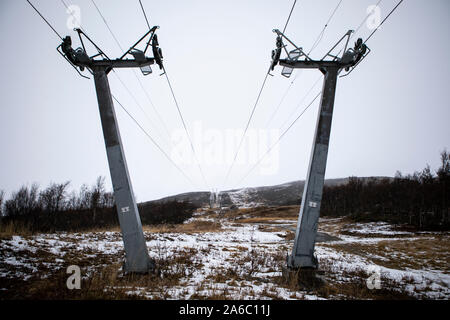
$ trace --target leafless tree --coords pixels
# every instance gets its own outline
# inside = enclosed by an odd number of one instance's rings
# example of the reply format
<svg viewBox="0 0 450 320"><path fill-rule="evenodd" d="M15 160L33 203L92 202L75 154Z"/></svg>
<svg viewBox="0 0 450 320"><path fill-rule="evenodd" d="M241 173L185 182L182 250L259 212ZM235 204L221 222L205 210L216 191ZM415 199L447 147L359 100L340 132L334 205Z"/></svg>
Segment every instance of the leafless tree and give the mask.
<svg viewBox="0 0 450 320"><path fill-rule="evenodd" d="M443 181L445 181L449 179L450 175L450 153L447 152L447 150L444 150L441 154L441 166L438 170L437 173L439 178Z"/></svg>
<svg viewBox="0 0 450 320"><path fill-rule="evenodd" d="M58 212L64 210L66 205L66 200L67 188L71 182L69 181L60 184L52 183L44 190L40 193L39 198L39 202L44 210L48 212Z"/></svg>
<svg viewBox="0 0 450 320"><path fill-rule="evenodd" d="M0 217L4 216L3 215L3 205L4 195L4 191L2 190L0 190Z"/></svg>
<svg viewBox="0 0 450 320"><path fill-rule="evenodd" d="M27 186L22 186L18 191L13 193L11 198L5 202L5 215L9 216L13 216L26 215L31 213L35 211L39 208L38 195L38 190L39 188L37 184L32 184L30 188Z"/></svg>
<svg viewBox="0 0 450 320"><path fill-rule="evenodd" d="M105 178L101 176L99 176L96 181L91 190L91 199L90 208L95 210L95 209L103 207L102 199L105 192L105 188L104 184Z"/></svg>

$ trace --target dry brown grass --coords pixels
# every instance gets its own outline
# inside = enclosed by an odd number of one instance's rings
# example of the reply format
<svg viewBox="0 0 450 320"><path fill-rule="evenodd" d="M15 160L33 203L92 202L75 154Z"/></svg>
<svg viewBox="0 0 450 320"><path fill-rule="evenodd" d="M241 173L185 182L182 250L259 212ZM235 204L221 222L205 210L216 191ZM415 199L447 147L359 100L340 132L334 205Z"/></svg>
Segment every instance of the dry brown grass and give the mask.
<svg viewBox="0 0 450 320"><path fill-rule="evenodd" d="M299 206L282 206L278 207L263 207L247 208L243 208L228 212L224 214L224 217L231 220L244 216L257 217L277 217L280 219L293 218L297 219L299 211Z"/></svg>
<svg viewBox="0 0 450 320"><path fill-rule="evenodd" d="M396 253L395 258L390 260L385 264L389 267L402 269L409 268L419 269L428 268L442 270L449 275L450 271L449 267L450 265L450 236L440 235L433 238L426 238L404 241L380 241L375 248L375 253L386 258L392 257L392 253Z"/></svg>
<svg viewBox="0 0 450 320"><path fill-rule="evenodd" d="M143 225L143 231L150 233L184 233L189 234L198 233L213 232L217 232L221 231L221 225L219 222L204 220L196 220L190 223L182 224L172 224L150 225ZM100 233L109 231L110 232L121 232L120 228L118 225L117 227L99 228L94 228L82 231L82 233ZM67 232L71 234L80 232Z"/></svg>
<svg viewBox="0 0 450 320"><path fill-rule="evenodd" d="M67 232L68 234L83 233L93 233L112 232L121 232L120 227L118 226L112 226L110 227L106 227L102 228L96 227L98 228L89 228L84 230L78 231L71 231Z"/></svg>
<svg viewBox="0 0 450 320"><path fill-rule="evenodd" d="M449 274L450 257L448 253L450 252L450 237L447 235L438 235L431 237L423 235L417 235L415 239L395 240L384 240L374 243L359 243L355 242L342 244L324 243L319 245L332 248L336 250L368 258L376 264L390 268L401 270L405 270L409 268L418 270L425 269L436 269L445 271L445 273Z"/></svg>
<svg viewBox="0 0 450 320"><path fill-rule="evenodd" d="M348 223L352 223L349 219L345 218L337 218L331 219L325 218L321 218L319 222L318 229L318 231L327 233L334 236L338 236L343 233L341 233L342 229L344 229Z"/></svg>
<svg viewBox="0 0 450 320"><path fill-rule="evenodd" d="M29 236L33 234L33 233L30 229L29 225L18 222L11 221L7 223L0 223L0 239L9 239L14 235Z"/></svg>
<svg viewBox="0 0 450 320"><path fill-rule="evenodd" d="M0 239L10 239L11 237L16 235L26 237L43 233L40 231L32 231L28 224L24 224L20 222L15 221L11 221L7 223L0 223ZM63 231L68 234L81 233L98 233L110 231L115 232L120 232L119 226L114 227L97 228L90 228L84 229L77 231Z"/></svg>
<svg viewBox="0 0 450 320"><path fill-rule="evenodd" d="M326 285L319 289L318 293L327 298L331 296L348 299L367 300L365 299L376 300L410 300L415 298L398 288L398 284L391 279L381 276L381 289L374 290L368 289L366 281L368 275L365 270L359 269L351 271L346 271L340 276L351 280L341 281L343 280L337 281L334 277L334 273L327 269L326 263L322 268L327 276Z"/></svg>
<svg viewBox="0 0 450 320"><path fill-rule="evenodd" d="M143 225L143 231L151 233L185 233L189 234L211 232L218 232L222 230L220 222L204 220L197 220L186 224L180 224L172 225L174 224L154 225ZM41 232L32 232L28 225L16 222L9 222L4 224L0 224L0 239L11 239L12 236L17 235L28 237ZM70 234L85 233L121 232L119 225L114 227L93 228L77 231L69 231L64 233Z"/></svg>
<svg viewBox="0 0 450 320"><path fill-rule="evenodd" d="M284 237L286 241L291 241L295 239L295 232L289 231L287 232L286 233Z"/></svg>
<svg viewBox="0 0 450 320"><path fill-rule="evenodd" d="M210 244L203 247L188 249L173 250L162 246L157 249L157 273L146 275L123 275L120 270L123 252L107 256L88 248L84 253L69 249L64 258L64 268L58 271L46 269L45 263L58 257L45 248L41 249L34 253L26 252L28 257L42 261L39 272L27 281L2 278L2 286L10 289L5 292L0 292L0 299L147 299L165 299L172 298L170 289L177 288L178 292L182 292L187 280L194 272L203 269L202 260L215 245ZM283 242L274 253L270 251L270 246L260 245L252 240L247 244L241 243L222 249L226 261L231 262L229 267L218 266L195 287L196 292L191 296L185 291L185 297L189 299L231 299L241 295L279 299L279 294L274 288L289 289L288 295L292 298L303 298L306 292L325 298L340 299L401 299L410 298L407 294L397 291L396 285L388 279L382 279L383 285L382 290L369 290L365 282L367 275L362 271L345 272L337 274L326 261L321 261L320 266L326 273L327 282L323 286L306 291L295 277L288 280L280 276L274 276L267 273L280 272L286 263L286 254L292 246ZM394 241L389 239L370 244L364 243L339 244L325 243L319 244L343 252L347 252L371 259L377 264L397 269L433 267L448 270L449 260L448 254L450 247L449 236L416 235L421 239L409 241ZM292 220L294 225L298 214L298 206L277 208L254 208L239 210L239 213L227 213L220 218L235 221L234 226L250 223L260 223L258 230L270 232L287 231L277 227L276 220ZM152 237L152 233L162 233L158 238L170 240L176 238L167 233L180 233L191 234L207 232L221 232L222 228L216 212L212 211L192 222L180 225L143 226L147 237ZM96 266L83 281L81 290L67 290L65 283L67 276L65 266L72 264L78 265L84 270L92 267L92 259L88 255L96 255L95 262ZM338 235L341 229L349 222L344 219L325 219L319 225L321 231ZM248 283L265 286L263 292L252 292ZM286 233L286 240L292 240L295 233L290 231ZM98 233L99 239L104 229L93 229L89 232ZM4 234L12 235L15 229L9 227ZM205 216L218 219L216 221L204 220ZM39 278L46 272L51 276L44 279ZM377 261L376 256L390 258ZM73 241L76 247L76 240L67 237L67 241ZM244 219L236 219L243 214L247 214ZM228 289L219 286L228 283ZM413 280L404 279L405 283ZM347 277L352 280L341 280ZM121 231L117 227L114 231ZM62 241L66 237L61 235ZM400 253L396 257L393 253Z"/></svg>
<svg viewBox="0 0 450 320"><path fill-rule="evenodd" d="M266 225L262 224L258 226L258 230L261 231L265 232L269 232L273 233L282 232L286 231L286 228L283 226L280 227L271 225Z"/></svg>
<svg viewBox="0 0 450 320"><path fill-rule="evenodd" d="M291 221L294 225L297 220L297 218L293 217L288 217L275 216L271 217L255 217L238 219L234 220L240 223L244 223L255 224L259 223L272 224L281 224L286 222L281 222L278 220L287 220Z"/></svg>
<svg viewBox="0 0 450 320"><path fill-rule="evenodd" d="M197 250L193 249L182 249L172 252L161 248L160 253L155 260L157 270L153 273L147 274L133 274L125 275L121 270L123 254L111 255L96 254L96 265L92 266L92 260L87 256L88 252L75 254L67 253L64 258L64 266L58 270L45 268L45 261L52 261L52 255L47 252L36 252L35 259L42 259L42 264L37 268L38 272L33 274L31 278L25 281L18 278L2 278L2 287L9 289L0 292L0 299L38 299L42 300L63 299L71 300L76 299L145 299L149 298L158 299L170 299L169 288L181 285L180 281L202 267L201 262L196 258ZM82 281L80 290L69 290L66 285L67 278L66 269L67 265L78 265L81 269Z"/></svg>
<svg viewBox="0 0 450 320"><path fill-rule="evenodd" d="M220 232L222 229L221 225L219 222L204 220L196 220L186 224L170 225L164 224L166 225L147 226L143 226L144 232L157 233L181 233L192 234L197 233L216 232Z"/></svg>
<svg viewBox="0 0 450 320"><path fill-rule="evenodd" d="M362 270L357 270L350 272L344 272L343 276L351 280L345 281L337 280L334 276L334 272L328 269L326 264L321 263L321 270L317 273L322 280L317 280L316 275L311 270L302 270L287 272L283 276L273 277L273 282L279 286L287 289L294 293L290 297L297 297L296 293L303 299L303 293L317 296L328 299L384 300L395 299L399 300L406 299L415 299L405 293L398 290L396 285L390 279L382 278L383 287L378 290L372 290L368 289L366 284L367 274Z"/></svg>

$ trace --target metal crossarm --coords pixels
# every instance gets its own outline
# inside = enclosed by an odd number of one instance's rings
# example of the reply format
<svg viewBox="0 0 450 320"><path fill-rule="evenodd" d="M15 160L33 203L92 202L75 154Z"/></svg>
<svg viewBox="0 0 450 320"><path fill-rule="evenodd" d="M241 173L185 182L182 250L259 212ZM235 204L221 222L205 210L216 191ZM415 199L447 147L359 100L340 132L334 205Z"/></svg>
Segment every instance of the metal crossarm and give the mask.
<svg viewBox="0 0 450 320"><path fill-rule="evenodd" d="M151 73L150 65L157 63L162 67L162 55L156 39L155 31L158 27L153 27L122 56L118 59L110 59L81 29L76 29L82 47L72 49L72 39L68 36L64 38L62 44L58 46L57 50L76 70L80 76L87 78L81 72L87 69L94 77L100 115L113 188L117 212L124 243L125 255L124 271L131 273L146 273L155 269L155 263L149 256L139 213L133 191L118 125L108 78L108 73L115 68L140 68L145 76ZM90 42L99 52L91 57L87 53L83 38ZM151 35L143 52L135 47L149 35ZM153 53L157 52L154 57L146 57L145 53L148 47L151 42ZM135 59L124 59L129 54Z"/></svg>
<svg viewBox="0 0 450 320"><path fill-rule="evenodd" d="M347 49L352 30L348 31L321 60L313 60L279 30L273 30L277 35L277 48L273 55L272 69L278 64L284 67L281 75L289 77L295 69L319 69L324 75L322 95L308 171L302 198L292 253L287 258L287 265L289 269L310 268L315 269L319 266L314 253L315 244L320 212L330 137L336 90L338 76L343 68L348 72L347 76L365 58L370 51L359 38L355 44L354 48ZM280 59L281 39L286 39L295 49L287 54L287 59ZM345 46L341 57L335 56L330 53L346 38ZM303 55L305 59L299 60Z"/></svg>

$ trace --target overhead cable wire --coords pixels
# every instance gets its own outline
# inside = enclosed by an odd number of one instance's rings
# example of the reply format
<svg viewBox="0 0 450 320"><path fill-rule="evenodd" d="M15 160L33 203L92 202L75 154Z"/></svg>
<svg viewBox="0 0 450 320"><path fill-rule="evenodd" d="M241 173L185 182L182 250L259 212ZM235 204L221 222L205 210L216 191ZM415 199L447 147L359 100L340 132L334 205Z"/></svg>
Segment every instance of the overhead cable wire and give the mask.
<svg viewBox="0 0 450 320"><path fill-rule="evenodd" d="M145 10L141 1L142 0L139 0L140 5L146 21L148 28L151 29L148 18L147 17Z"/></svg>
<svg viewBox="0 0 450 320"><path fill-rule="evenodd" d="M171 83L166 70L164 66L163 68L164 74L170 89L174 102L185 131L190 144L191 149L198 167L202 177L203 181L208 189L210 189L210 187L208 183L205 175L200 164L200 162L193 144L193 142L190 135L188 130L182 113L177 100ZM142 4L141 0L139 0L142 11L147 24L150 29L150 25L147 17L146 12Z"/></svg>
<svg viewBox="0 0 450 320"><path fill-rule="evenodd" d="M136 104L141 110L145 115L149 122L154 126L154 125L150 118L141 105L135 96L124 82L118 73L113 69L114 74L125 89L128 93L133 99ZM145 134L157 147L167 158L168 156L167 154L162 148L138 122L118 100L114 95L113 97L114 99L134 121ZM120 49L123 50L119 42L112 31L107 22L105 18L102 14L98 6L92 1L98 12L107 26L111 34L115 40ZM84 30L77 18L72 14L72 16L76 19L81 29ZM69 10L69 8L64 0L61 0L64 6ZM156 131L160 138L163 139L158 130ZM147 93L143 87L144 93L148 94ZM173 162L170 158L169 161ZM182 172L186 177L186 175ZM140 80L137 76L136 77Z"/></svg>
<svg viewBox="0 0 450 320"><path fill-rule="evenodd" d="M128 87L127 87L122 79L118 73L113 69L114 73L123 86L141 110L144 113L151 124L154 125L148 115L140 104L135 96ZM99 13L106 25L113 38L115 39L116 43L123 52L123 50L121 46L120 43L115 36L105 18L98 7L93 0L91 0L94 5L96 8L98 13ZM81 29L85 32L80 22L76 16L71 12L68 6L65 2L64 0L61 0L61 2L76 21ZM152 102L146 92L140 80L136 75L137 78L149 101L153 107L154 107ZM158 133L161 138L163 137ZM133 70L135 72L136 72L134 68Z"/></svg>
<svg viewBox="0 0 450 320"><path fill-rule="evenodd" d="M141 80L137 74L137 73L136 69L133 69L134 74L138 82L146 97L156 114L169 139L171 138L171 135L167 126L165 122L158 111L151 98L149 94L147 89L144 86Z"/></svg>
<svg viewBox="0 0 450 320"><path fill-rule="evenodd" d="M369 36L364 42L365 43L373 36L384 23L393 13L399 6L404 0L400 0L397 4L390 12L382 21L373 31Z"/></svg>
<svg viewBox="0 0 450 320"><path fill-rule="evenodd" d="M190 182L194 187L195 185L193 182L185 173L169 156L161 147L151 136L139 123L136 119L136 118L132 116L128 110L124 107L114 95L112 95L113 98L125 112L133 121L153 144L157 147L160 152L165 156L167 160L169 160L174 167Z"/></svg>
<svg viewBox="0 0 450 320"><path fill-rule="evenodd" d="M290 21L291 16L294 10L295 6L297 2L297 0L295 0L290 12L284 27L283 32L284 34Z"/></svg>
<svg viewBox="0 0 450 320"><path fill-rule="evenodd" d="M135 69L132 69L134 76L138 82L152 108L157 116L167 135L169 140L165 140L171 144L170 135L169 131L165 122L162 118L156 107L151 99L147 89L145 88L137 74ZM118 73L114 71L115 74L121 83L122 85L131 96L148 120L151 125L156 128L158 128L151 119L150 117L144 109L140 104L135 96L121 78ZM96 4L94 0L91 0L96 9L106 26L117 45L121 51L124 51L122 46L120 42L112 30L105 17L102 13L100 9ZM162 136L159 132L159 130L156 130L159 136L162 138Z"/></svg>
<svg viewBox="0 0 450 320"><path fill-rule="evenodd" d="M188 130L182 113L175 94L170 80L166 70L164 66L163 68L164 74L171 92L174 102L185 131L190 144L190 146L196 161L203 180L205 184L209 190L211 189L207 181L204 173L201 166L195 149L190 135Z"/></svg>
<svg viewBox="0 0 450 320"><path fill-rule="evenodd" d="M260 90L257 97L256 101L253 107L249 118L237 149L232 162L227 173L223 184L225 185L227 182L229 178L229 176L235 164L236 160L241 148L247 132L250 124L253 118L254 114L259 102L261 96L266 84L268 77L270 73L270 68L269 68L266 74ZM283 32L284 33L288 26L291 17L297 2L297 0L295 0L293 4L287 19L284 27Z"/></svg>
<svg viewBox="0 0 450 320"><path fill-rule="evenodd" d="M200 162L195 149L185 121L179 105L177 100L171 83L166 70L164 66L163 68L164 74L166 78L168 84L174 101L176 107L180 118L188 139L190 144L191 149L195 158L195 159L203 180L203 181L209 190L211 188L210 187L207 181L206 177L200 164ZM150 29L150 25L147 16L146 12L141 1L142 0L139 0L140 5L145 19L148 26Z"/></svg>
<svg viewBox="0 0 450 320"><path fill-rule="evenodd" d="M367 15L363 20L358 27L354 32L353 34L354 34L358 33L361 28L364 24L374 12L375 8L379 7L379 5L382 1L383 0L379 0L377 3Z"/></svg>
<svg viewBox="0 0 450 320"><path fill-rule="evenodd" d="M74 15L74 11L68 6L64 0L61 0L61 2L66 9L67 10L66 12L71 15L74 20L76 21L78 28L82 30L84 34L84 36L89 37L85 34L87 34L86 30L82 27L81 23L76 15ZM100 55L104 56L106 59L111 60L98 46L89 39L92 43Z"/></svg>
<svg viewBox="0 0 450 320"><path fill-rule="evenodd" d="M45 22L53 31L62 41L63 39L60 35L55 29L49 22L40 12L29 0L26 1L29 3L29 4L38 14Z"/></svg>
<svg viewBox="0 0 450 320"><path fill-rule="evenodd" d="M64 0L61 0L61 2L64 6L66 8L67 12L68 13L73 17L81 30L86 33L86 32L81 25L81 23L78 19L78 18L74 13L66 3Z"/></svg>
<svg viewBox="0 0 450 320"><path fill-rule="evenodd" d="M398 7L403 1L404 0L402 0L397 3L397 4L375 29L373 31L369 36L364 42L364 44L368 41L381 26L390 16ZM367 15L361 23L357 29L350 37L350 39L352 39L360 29L362 26L373 13L375 9L380 3L383 0L379 0L378 2L372 10ZM336 56L339 56L343 49L340 49Z"/></svg>
<svg viewBox="0 0 450 320"><path fill-rule="evenodd" d="M282 97L275 110L274 110L269 118L268 122L266 123L266 127L270 127L269 126L274 118L278 112L285 99L290 91L291 88L294 82L295 82L295 77L294 80L291 81L288 87L284 93Z"/></svg>
<svg viewBox="0 0 450 320"><path fill-rule="evenodd" d="M151 136L139 123L131 114L120 102L113 94L112 97L126 113L150 140L158 149L179 171L189 182L195 186L195 185L192 181L184 172L167 154ZM32 4L31 2L27 0L27 1L33 8L58 36L61 40L62 40L61 36L59 34L44 17ZM65 5L64 1L62 1L64 5Z"/></svg>
<svg viewBox="0 0 450 320"><path fill-rule="evenodd" d="M291 124L280 136L280 137L268 150L257 162L246 174L239 182L238 184L239 184L247 178L247 177L259 164L271 151L281 140L283 137L294 125L301 117L312 104L319 97L322 92L321 90L315 97L312 101L302 112ZM392 14L399 6L404 0L400 0L397 4L383 20L380 24L369 36L364 42L365 43L370 39L381 26ZM368 17L366 17L363 22L360 26L368 19ZM377 5L382 1L380 0ZM370 16L370 12L369 15L367 16ZM359 30L360 27L357 29Z"/></svg>
<svg viewBox="0 0 450 320"><path fill-rule="evenodd" d="M326 30L329 24L339 8L343 0L340 0L339 2L331 14L329 18L324 26L322 30L316 39L311 49L308 54L309 55L318 45L322 40Z"/></svg>
<svg viewBox="0 0 450 320"><path fill-rule="evenodd" d="M263 82L254 105L252 111L248 120L244 131L237 149L234 156L231 166L230 166L226 176L223 184L225 185L227 182L229 178L229 176L233 168L240 150L242 146L244 140L250 124L259 101L263 91L269 75L270 69L270 67L266 74Z"/></svg>
<svg viewBox="0 0 450 320"><path fill-rule="evenodd" d="M117 72L113 69L114 74L117 78L121 84L127 92L132 98L135 103L144 114L148 121L152 126L156 128L156 126L152 120L146 112L136 97L125 83L120 76L118 72ZM158 130L155 130L159 137L167 143L169 141L170 144L170 140L166 140L161 134Z"/></svg>
<svg viewBox="0 0 450 320"><path fill-rule="evenodd" d="M307 54L309 56L322 40L326 30L331 21L335 15L337 11L341 5L343 1L344 0L340 0L336 7L335 7L321 31L314 42L313 45ZM293 85L297 79L302 73L302 71L298 71L300 72L297 72L294 78L290 83L282 97L282 98L274 111L269 118L269 119L266 125L268 127L271 123L275 117L291 89Z"/></svg>
<svg viewBox="0 0 450 320"><path fill-rule="evenodd" d="M136 71L133 69L135 73L135 75L140 85L144 92L152 107L155 111L164 128L164 129L170 138L170 134L165 122L160 115L153 103L149 95L147 90L144 87L141 81L136 74ZM142 0L139 0L140 6L142 10L146 23L150 31L151 28L146 12L141 1Z"/></svg>
<svg viewBox="0 0 450 320"><path fill-rule="evenodd" d="M324 76L320 75L311 87L303 97L298 104L297 108L292 111L289 116L286 120L282 125L281 128L285 127L286 124L299 109L302 104L304 101L312 91L320 82L320 81L323 77Z"/></svg>
<svg viewBox="0 0 450 320"><path fill-rule="evenodd" d="M124 51L120 43L111 29L106 19L105 18L97 5L94 0L91 0L91 1L95 7L97 11L101 17L103 21L108 29L110 33L114 39L116 43L119 47L121 51Z"/></svg>
<svg viewBox="0 0 450 320"><path fill-rule="evenodd" d="M237 184L238 185L246 179L249 175L261 162L273 149L282 139L287 133L295 124L305 113L318 98L321 95L322 91L320 91L313 99L304 109L300 114L290 125L280 136L276 142L272 144L270 148L268 149L264 155L259 158L259 159L251 169L247 171L245 175L243 177Z"/></svg>

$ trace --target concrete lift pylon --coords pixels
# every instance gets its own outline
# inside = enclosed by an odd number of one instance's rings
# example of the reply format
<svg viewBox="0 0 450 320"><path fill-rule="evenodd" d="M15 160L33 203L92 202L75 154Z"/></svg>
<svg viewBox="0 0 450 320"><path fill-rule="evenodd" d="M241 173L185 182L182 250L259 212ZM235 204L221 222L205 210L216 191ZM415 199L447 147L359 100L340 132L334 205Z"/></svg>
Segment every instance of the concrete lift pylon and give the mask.
<svg viewBox="0 0 450 320"><path fill-rule="evenodd" d="M156 62L162 70L162 54L158 44L157 37L155 32L158 27L153 27L119 59L111 60L89 38L82 30L76 28L82 47L74 50L69 36L63 39L63 43L56 49L76 70L81 77L88 78L80 73L86 68L94 77L100 115L114 194L117 212L124 243L125 255L124 271L128 273L147 273L155 269L154 261L149 256L143 232L140 218L131 183L120 134L109 84L108 79L108 73L115 68L132 68L139 67L144 75L152 73L150 65ZM82 36L92 43L99 53L91 57L87 55ZM134 48L148 36L150 37L143 52ZM154 57L149 59L144 54L151 45ZM127 54L131 54L135 59L123 59ZM100 56L104 59L93 59Z"/></svg>
<svg viewBox="0 0 450 320"><path fill-rule="evenodd" d="M278 64L284 67L282 75L288 77L292 74L293 69L319 69L324 75L324 80L321 100L309 165L298 220L292 253L287 258L287 269L298 269L302 268L317 269L318 263L314 253L325 175L334 104L338 76L343 68L348 73L343 76L350 74L359 63L370 53L370 49L358 38L354 48L347 49L352 31L348 31L328 53L320 60L313 60L278 30L273 30L277 35L277 47L272 53L272 60L271 71ZM331 53L346 37L346 43L341 57L331 55ZM288 53L283 42L283 38L296 48ZM286 51L288 59L280 59L282 50ZM323 60L329 57L333 58L330 60ZM303 56L304 60L298 60Z"/></svg>

